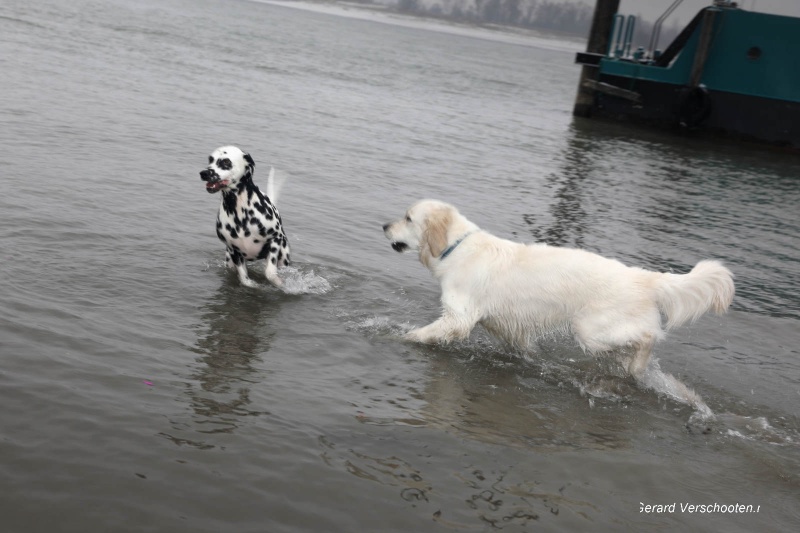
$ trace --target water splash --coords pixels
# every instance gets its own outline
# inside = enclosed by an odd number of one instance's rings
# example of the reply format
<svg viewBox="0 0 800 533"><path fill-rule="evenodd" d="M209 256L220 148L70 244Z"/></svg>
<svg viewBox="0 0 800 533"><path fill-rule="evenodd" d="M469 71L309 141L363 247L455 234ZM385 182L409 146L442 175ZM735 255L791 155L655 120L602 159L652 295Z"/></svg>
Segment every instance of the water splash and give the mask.
<svg viewBox="0 0 800 533"><path fill-rule="evenodd" d="M389 317L376 316L362 317L349 317L346 326L348 329L357 331L368 336L377 336L400 337L412 329L414 327L407 323L399 323L392 321ZM344 313L339 316L347 316Z"/></svg>
<svg viewBox="0 0 800 533"><path fill-rule="evenodd" d="M795 439L788 431L777 428L770 424L767 418L763 416L753 417L732 414L726 413L719 416L720 423L724 426L720 432L727 436L746 440L764 442L777 445L792 445L796 443Z"/></svg>
<svg viewBox="0 0 800 533"><path fill-rule="evenodd" d="M696 410L691 419L699 422L714 419L715 415L711 409L705 402L700 395L680 381L671 374L664 372L660 367L658 360L653 359L641 379L640 382L642 386L655 392L669 397L676 401L690 406Z"/></svg>
<svg viewBox="0 0 800 533"><path fill-rule="evenodd" d="M291 266L281 270L281 275L284 282L282 289L285 293L294 295L307 294L321 295L330 292L333 288L329 281L323 277L316 274L314 270L305 271L295 266Z"/></svg>

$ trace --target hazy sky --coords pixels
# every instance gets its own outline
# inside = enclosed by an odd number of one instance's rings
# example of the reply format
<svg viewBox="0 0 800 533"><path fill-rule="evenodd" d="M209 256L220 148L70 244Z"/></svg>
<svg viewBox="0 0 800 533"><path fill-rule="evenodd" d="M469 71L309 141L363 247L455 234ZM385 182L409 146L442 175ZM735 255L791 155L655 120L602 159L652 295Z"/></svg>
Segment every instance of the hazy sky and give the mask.
<svg viewBox="0 0 800 533"><path fill-rule="evenodd" d="M647 20L653 23L675 0L621 0L619 13L626 14L640 15ZM739 6L744 9L761 12L781 14L800 17L800 0L739 0ZM666 21L667 28L676 22L680 25L687 23L704 7L711 6L714 0L684 0ZM545 0L559 2L573 2L577 1L593 7L596 0ZM430 6L441 2L441 0L420 0L421 4ZM377 2L388 4L395 3L399 0L372 0ZM474 0L468 1L464 0L465 3L474 4ZM447 3L452 4L452 0Z"/></svg>
<svg viewBox="0 0 800 533"><path fill-rule="evenodd" d="M640 14L647 20L654 21L672 4L673 0L621 0L619 12L625 14ZM764 12L782 14L800 17L800 1L796 0L740 0L739 5L742 9ZM673 20L677 20L682 23L686 23L702 8L712 4L712 0L684 0L666 22L670 26ZM580 0L592 6L595 4L594 0Z"/></svg>

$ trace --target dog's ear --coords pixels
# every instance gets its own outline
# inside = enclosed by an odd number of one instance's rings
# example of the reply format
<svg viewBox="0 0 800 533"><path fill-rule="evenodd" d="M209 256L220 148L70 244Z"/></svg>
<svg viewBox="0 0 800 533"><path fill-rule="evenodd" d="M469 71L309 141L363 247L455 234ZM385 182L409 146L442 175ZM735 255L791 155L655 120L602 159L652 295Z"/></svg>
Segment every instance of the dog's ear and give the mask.
<svg viewBox="0 0 800 533"><path fill-rule="evenodd" d="M253 159L250 155L249 153L245 153L243 157L247 163L247 167L251 174L252 172L253 174L255 167L255 163Z"/></svg>
<svg viewBox="0 0 800 533"><path fill-rule="evenodd" d="M438 258L448 246L448 230L452 222L452 214L449 209L444 208L433 211L429 214L425 222L425 227L422 235L420 249L420 261L427 267L431 267L433 258Z"/></svg>

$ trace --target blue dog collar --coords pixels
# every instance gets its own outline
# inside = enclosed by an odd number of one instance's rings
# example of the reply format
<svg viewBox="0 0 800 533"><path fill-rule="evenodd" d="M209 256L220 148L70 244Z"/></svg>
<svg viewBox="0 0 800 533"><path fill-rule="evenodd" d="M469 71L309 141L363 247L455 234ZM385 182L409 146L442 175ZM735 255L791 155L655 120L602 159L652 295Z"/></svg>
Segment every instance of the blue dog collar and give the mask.
<svg viewBox="0 0 800 533"><path fill-rule="evenodd" d="M470 232L460 238L447 248L442 253L439 257L439 260L444 260L458 245L475 232Z"/></svg>

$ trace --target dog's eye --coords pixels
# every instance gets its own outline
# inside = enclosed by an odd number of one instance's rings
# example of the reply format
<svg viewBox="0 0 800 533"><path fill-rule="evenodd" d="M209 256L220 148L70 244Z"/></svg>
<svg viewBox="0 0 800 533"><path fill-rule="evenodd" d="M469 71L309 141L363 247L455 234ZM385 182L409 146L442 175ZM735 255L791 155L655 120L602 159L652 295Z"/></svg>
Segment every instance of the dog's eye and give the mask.
<svg viewBox="0 0 800 533"><path fill-rule="evenodd" d="M412 221L411 217L407 215L405 218L406 221L410 223L412 222Z"/></svg>
<svg viewBox="0 0 800 533"><path fill-rule="evenodd" d="M218 159L216 163L218 167L224 170L229 170L232 168L232 164L230 160L231 159L224 158L226 159Z"/></svg>
<svg viewBox="0 0 800 533"><path fill-rule="evenodd" d="M209 156L208 160L209 164L211 164L215 161L214 160L213 156Z"/></svg>

